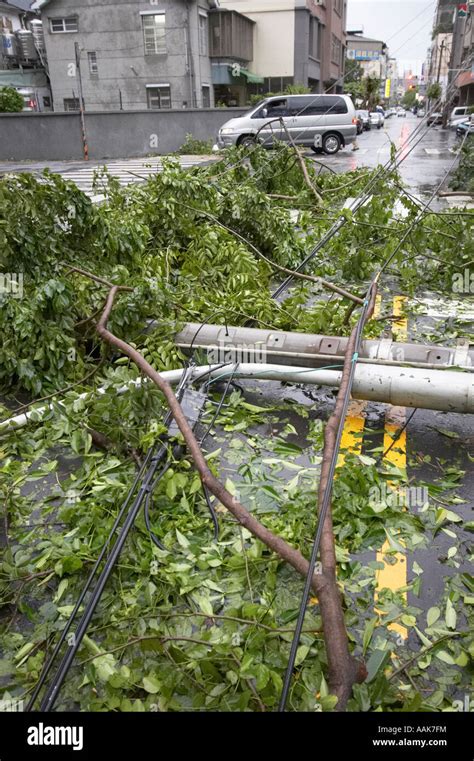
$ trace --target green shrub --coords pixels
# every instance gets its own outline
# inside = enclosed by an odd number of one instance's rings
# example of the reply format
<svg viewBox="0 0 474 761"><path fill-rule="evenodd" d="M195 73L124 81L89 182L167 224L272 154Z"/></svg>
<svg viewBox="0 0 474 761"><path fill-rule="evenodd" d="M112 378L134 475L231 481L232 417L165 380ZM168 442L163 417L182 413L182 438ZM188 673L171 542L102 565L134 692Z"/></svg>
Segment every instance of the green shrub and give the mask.
<svg viewBox="0 0 474 761"><path fill-rule="evenodd" d="M24 104L23 97L12 87L2 87L0 90L0 113L15 112L22 112Z"/></svg>
<svg viewBox="0 0 474 761"><path fill-rule="evenodd" d="M184 142L177 152L178 154L197 155L207 155L212 153L213 141L211 140L206 141L194 138L192 134L188 133Z"/></svg>

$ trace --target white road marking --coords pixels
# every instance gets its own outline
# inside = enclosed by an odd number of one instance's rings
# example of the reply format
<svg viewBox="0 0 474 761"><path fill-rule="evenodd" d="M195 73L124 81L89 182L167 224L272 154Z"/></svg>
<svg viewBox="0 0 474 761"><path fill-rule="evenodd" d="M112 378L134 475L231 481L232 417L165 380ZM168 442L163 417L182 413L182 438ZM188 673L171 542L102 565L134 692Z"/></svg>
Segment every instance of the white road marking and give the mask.
<svg viewBox="0 0 474 761"><path fill-rule="evenodd" d="M163 170L163 162L161 158L145 159L126 161L114 161L61 171L58 172L65 179L74 182L78 188L95 201L100 200L104 197L95 195L92 187L94 175L99 175L98 180L100 184L101 180L100 172L105 169L113 178L117 179L122 186L142 182L141 177L147 178ZM180 157L181 168L188 168L208 161L209 157L192 159L185 157Z"/></svg>

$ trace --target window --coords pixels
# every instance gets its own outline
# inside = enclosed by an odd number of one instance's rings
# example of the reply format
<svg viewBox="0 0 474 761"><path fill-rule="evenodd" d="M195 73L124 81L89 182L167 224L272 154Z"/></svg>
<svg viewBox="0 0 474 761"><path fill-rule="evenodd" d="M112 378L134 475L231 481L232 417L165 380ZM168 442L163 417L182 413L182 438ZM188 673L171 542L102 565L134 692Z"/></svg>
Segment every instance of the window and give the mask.
<svg viewBox="0 0 474 761"><path fill-rule="evenodd" d="M149 109L164 109L171 108L171 98L170 87L167 83L162 85L151 85L147 86L147 103Z"/></svg>
<svg viewBox="0 0 474 761"><path fill-rule="evenodd" d="M95 75L93 74L98 74L98 70L97 55L95 51L91 52L88 52L87 54L89 70L90 74Z"/></svg>
<svg viewBox="0 0 474 761"><path fill-rule="evenodd" d="M145 55L166 54L165 21L165 13L160 14L146 14L142 15L142 22L144 38L144 49Z"/></svg>
<svg viewBox="0 0 474 761"><path fill-rule="evenodd" d="M78 21L77 17L65 17L63 18L54 18L50 19L50 29L52 33L69 33L78 31Z"/></svg>
<svg viewBox="0 0 474 761"><path fill-rule="evenodd" d="M289 114L294 116L299 115L304 116L321 115L329 113L332 114L344 114L348 112L347 103L343 98L336 96L312 95L314 96L295 97L291 98Z"/></svg>
<svg viewBox="0 0 474 761"><path fill-rule="evenodd" d="M339 66L341 63L341 55L342 45L341 40L332 33L331 54L331 61Z"/></svg>
<svg viewBox="0 0 474 761"><path fill-rule="evenodd" d="M261 109L252 116L252 118L265 118L270 119L282 117L289 115L288 104L286 99L282 99L284 100L273 101L267 104ZM264 108L267 111L266 116L263 115Z"/></svg>
<svg viewBox="0 0 474 761"><path fill-rule="evenodd" d="M66 98L63 102L64 107L64 111L70 112L73 111L80 111L79 98Z"/></svg>
<svg viewBox="0 0 474 761"><path fill-rule="evenodd" d="M309 57L320 60L320 26L317 18L310 16L309 21Z"/></svg>
<svg viewBox="0 0 474 761"><path fill-rule="evenodd" d="M208 85L203 85L202 88L202 107L205 108L210 108L211 104L210 97L210 86Z"/></svg>
<svg viewBox="0 0 474 761"><path fill-rule="evenodd" d="M200 12L199 15L199 54L204 56L208 56L208 20L206 15Z"/></svg>
<svg viewBox="0 0 474 761"><path fill-rule="evenodd" d="M43 107L46 108L51 108L51 98L48 96L43 96Z"/></svg>

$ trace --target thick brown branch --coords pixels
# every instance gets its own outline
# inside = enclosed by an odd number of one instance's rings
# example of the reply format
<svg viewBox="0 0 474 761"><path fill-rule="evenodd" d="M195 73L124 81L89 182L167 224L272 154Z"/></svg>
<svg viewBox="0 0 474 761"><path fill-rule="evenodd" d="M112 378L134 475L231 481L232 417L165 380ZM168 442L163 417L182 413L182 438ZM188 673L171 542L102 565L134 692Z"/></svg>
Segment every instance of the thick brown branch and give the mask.
<svg viewBox="0 0 474 761"><path fill-rule="evenodd" d="M96 328L101 338L130 358L145 375L150 378L162 392L187 446L203 484L236 519L245 528L303 576L307 575L310 565L300 552L262 525L236 498L232 496L212 473L191 428L171 387L137 350L107 330L107 323L111 313L118 287L114 285L109 292L104 312ZM338 710L344 710L354 682L363 680L366 676L365 666L359 663L350 655L341 598L336 581L336 563L332 520L330 510L324 524L321 545L321 558L322 572L313 574L312 587L319 600L329 667L330 691L338 697ZM336 403L336 409L328 424L325 445L325 457L320 485L319 504L328 484L328 454L334 446L334 434L343 406L341 390ZM356 335L354 330L349 341L341 385L342 391L347 387L353 350Z"/></svg>
<svg viewBox="0 0 474 761"><path fill-rule="evenodd" d="M331 508L329 508L324 523L321 537L320 552L322 571L322 582L319 597L329 669L329 684L331 693L339 698L336 710L340 711L344 710L354 683L364 681L367 674L364 664L356 661L350 653L341 600L336 578L336 558ZM326 490L331 488L329 481L331 459L336 448L338 428L342 418L356 343L357 327L351 333L346 350L342 376L334 410L325 428L323 455L318 497L318 510L321 510ZM365 319L369 319L373 311L376 291L375 286L372 290L372 296Z"/></svg>

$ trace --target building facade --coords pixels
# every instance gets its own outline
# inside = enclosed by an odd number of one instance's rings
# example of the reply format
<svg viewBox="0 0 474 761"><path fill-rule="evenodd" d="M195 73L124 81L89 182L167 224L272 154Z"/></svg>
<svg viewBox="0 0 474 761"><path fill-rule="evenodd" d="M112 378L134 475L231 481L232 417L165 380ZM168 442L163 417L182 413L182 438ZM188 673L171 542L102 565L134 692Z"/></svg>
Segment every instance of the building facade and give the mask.
<svg viewBox="0 0 474 761"><path fill-rule="evenodd" d="M461 49L459 66L461 70L457 73L456 80L459 96L459 105L463 105L474 106L474 0L465 5L465 16L463 21Z"/></svg>
<svg viewBox="0 0 474 761"><path fill-rule="evenodd" d="M24 111L51 111L52 103L47 73L41 23L29 9L30 4L29 0L0 1L0 87L11 87L15 89L22 95L24 103Z"/></svg>
<svg viewBox="0 0 474 761"><path fill-rule="evenodd" d="M389 59L388 48L385 42L353 33L347 33L347 59L354 60L362 67L365 76L371 76L379 79L385 81L387 74L387 68Z"/></svg>
<svg viewBox="0 0 474 761"><path fill-rule="evenodd" d="M341 93L345 56L345 33L347 0L273 0L220 0L219 5L222 10L238 12L253 23L253 58L245 62L255 80L249 79L243 98L255 93L280 92L290 85L302 85L314 92L332 91ZM229 81L228 86L232 91L234 83Z"/></svg>
<svg viewBox="0 0 474 761"><path fill-rule="evenodd" d="M211 107L214 101L209 52L209 12L216 4L210 0L103 0L99 5L93 0L85 0L79 5L72 0L38 0L33 6L41 16L55 111L78 110L81 86L85 110L130 110Z"/></svg>
<svg viewBox="0 0 474 761"><path fill-rule="evenodd" d="M451 55L453 34L450 30L449 32L437 32L433 38L430 50L427 84L439 83L442 90L442 96L444 97L448 85L449 67Z"/></svg>
<svg viewBox="0 0 474 761"><path fill-rule="evenodd" d="M347 36L347 56L348 60L356 61L362 68L364 77L372 77L380 80L380 99L389 104L391 98L396 99L396 88L398 83L397 64L395 58L390 58L388 46L381 40L365 37L360 33L348 31Z"/></svg>
<svg viewBox="0 0 474 761"><path fill-rule="evenodd" d="M428 80L429 84L438 83L442 86L442 96L445 101L445 122L450 108L458 103L462 105L474 105L474 4L473 0L462 2L458 0L438 0L433 24L432 43L429 53L429 67Z"/></svg>

